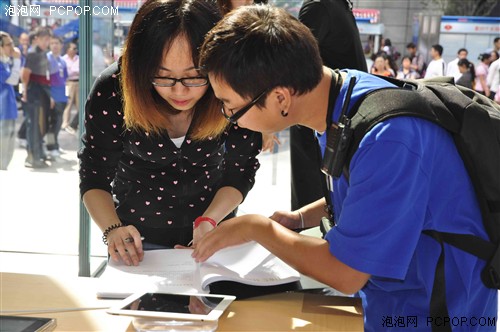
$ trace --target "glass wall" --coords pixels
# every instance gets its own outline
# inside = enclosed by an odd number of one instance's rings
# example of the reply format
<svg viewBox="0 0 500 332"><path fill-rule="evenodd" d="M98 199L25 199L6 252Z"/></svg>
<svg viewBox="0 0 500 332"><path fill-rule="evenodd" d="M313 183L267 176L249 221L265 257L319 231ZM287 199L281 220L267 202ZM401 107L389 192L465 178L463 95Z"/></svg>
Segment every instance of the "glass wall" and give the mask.
<svg viewBox="0 0 500 332"><path fill-rule="evenodd" d="M0 23L0 30L9 32L22 54L21 59L25 61L29 49L48 51L48 62L43 65L51 82L57 82L58 89L51 88L49 93L54 101L45 109L39 119L39 134L29 137L33 126L26 126L31 101L25 102L23 96L23 84L15 85L17 110L15 134L16 138L14 153L6 171L0 171L0 258L2 271L47 273L60 266L62 271L77 276L79 269L80 204L77 153L80 144L81 124L80 115L86 96L79 93L83 76L88 76L88 86L92 85L93 81L103 69L114 61L114 53L123 42L123 35L115 36L115 23L120 17L120 7L113 1L84 1L81 7L78 1L47 0L26 2L13 0L9 1L1 0L2 15ZM100 230L92 226L90 238L90 270L94 271L106 258L106 248L102 243ZM40 40L31 36L40 27L48 27L56 39L51 39L47 46L39 44ZM81 18L87 18L90 22L91 29L87 40L82 40ZM31 147L39 143L42 150L40 158L30 158ZM90 59L90 64L84 73L80 72L80 63ZM126 8L123 12L135 12L138 2L134 1L132 11ZM25 67L32 69L33 64L29 63ZM60 59L64 59L63 67ZM90 45L86 51L85 45Z"/></svg>

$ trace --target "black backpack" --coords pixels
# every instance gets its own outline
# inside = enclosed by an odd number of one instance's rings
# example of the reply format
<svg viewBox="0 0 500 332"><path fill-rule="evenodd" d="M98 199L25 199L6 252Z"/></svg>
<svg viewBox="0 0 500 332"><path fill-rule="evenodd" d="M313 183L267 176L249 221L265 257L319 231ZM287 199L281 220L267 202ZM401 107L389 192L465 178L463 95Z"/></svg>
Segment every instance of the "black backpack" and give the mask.
<svg viewBox="0 0 500 332"><path fill-rule="evenodd" d="M451 132L458 151L462 158L473 184L480 207L484 225L490 241L471 235L446 233L429 230L422 231L440 242L442 251L437 264L430 306L430 312L432 317L449 317L446 304L444 272L444 252L443 241L488 262L480 277L488 288L500 289L500 105L472 90L454 84L452 77L443 77L419 80L399 80L385 77L381 77L401 88L384 88L370 92L354 104L349 114L340 120L340 126L348 126L349 130L342 131L346 136L338 140L348 143L338 147L336 154L345 157L339 162L343 164L342 173L349 179L349 164L362 139L369 130L378 123L394 116L410 116L423 118L438 124Z"/></svg>

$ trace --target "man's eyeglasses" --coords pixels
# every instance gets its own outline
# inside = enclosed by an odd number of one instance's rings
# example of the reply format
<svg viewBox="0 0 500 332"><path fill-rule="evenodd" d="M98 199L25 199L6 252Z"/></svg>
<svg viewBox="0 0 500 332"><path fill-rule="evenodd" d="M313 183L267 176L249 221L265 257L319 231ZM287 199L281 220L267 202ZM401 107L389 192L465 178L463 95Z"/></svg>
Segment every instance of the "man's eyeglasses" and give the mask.
<svg viewBox="0 0 500 332"><path fill-rule="evenodd" d="M222 104L222 108L221 109L222 113L226 119L232 123L237 123L238 119L239 119L255 105L262 97L268 93L269 89L266 89L255 98L248 104L237 111L235 113L234 109L227 109L227 112L224 104Z"/></svg>
<svg viewBox="0 0 500 332"><path fill-rule="evenodd" d="M165 87L173 87L177 82L181 82L182 85L186 87L199 87L207 85L209 81L207 77L188 77L176 79L177 78L163 77L158 76L153 78L152 83L154 86Z"/></svg>

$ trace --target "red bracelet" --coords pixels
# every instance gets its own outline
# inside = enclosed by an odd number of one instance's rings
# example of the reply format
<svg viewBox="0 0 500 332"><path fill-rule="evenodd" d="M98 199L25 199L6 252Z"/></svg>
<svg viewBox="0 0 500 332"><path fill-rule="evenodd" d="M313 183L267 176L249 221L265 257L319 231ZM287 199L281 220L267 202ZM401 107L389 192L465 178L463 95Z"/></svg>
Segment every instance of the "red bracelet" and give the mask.
<svg viewBox="0 0 500 332"><path fill-rule="evenodd" d="M203 222L208 222L215 228L217 225L216 220L215 222L212 218L200 216L201 217L197 217L194 222L194 229L196 229L202 221Z"/></svg>

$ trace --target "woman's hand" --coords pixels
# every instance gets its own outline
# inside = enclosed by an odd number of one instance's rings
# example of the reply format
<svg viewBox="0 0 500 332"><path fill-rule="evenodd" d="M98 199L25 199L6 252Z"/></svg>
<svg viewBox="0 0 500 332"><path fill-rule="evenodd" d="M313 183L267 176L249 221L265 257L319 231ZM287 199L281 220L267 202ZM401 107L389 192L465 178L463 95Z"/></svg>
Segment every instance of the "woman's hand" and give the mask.
<svg viewBox="0 0 500 332"><path fill-rule="evenodd" d="M297 209L296 211L289 212L291 211L277 211L272 214L269 218L277 222L283 226L289 229L300 229L304 227L300 213L299 213Z"/></svg>
<svg viewBox="0 0 500 332"><path fill-rule="evenodd" d="M126 265L132 265L137 266L143 260L144 254L142 244L141 236L137 229L132 225L119 227L113 230L107 235L108 249L109 254L114 261L118 262L121 258Z"/></svg>
<svg viewBox="0 0 500 332"><path fill-rule="evenodd" d="M20 48L14 47L12 48L11 57L13 57L15 59L20 59L21 55L21 53L19 49Z"/></svg>

